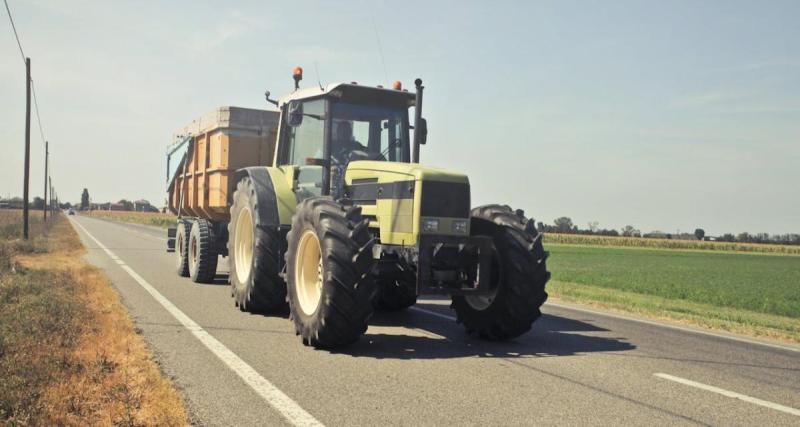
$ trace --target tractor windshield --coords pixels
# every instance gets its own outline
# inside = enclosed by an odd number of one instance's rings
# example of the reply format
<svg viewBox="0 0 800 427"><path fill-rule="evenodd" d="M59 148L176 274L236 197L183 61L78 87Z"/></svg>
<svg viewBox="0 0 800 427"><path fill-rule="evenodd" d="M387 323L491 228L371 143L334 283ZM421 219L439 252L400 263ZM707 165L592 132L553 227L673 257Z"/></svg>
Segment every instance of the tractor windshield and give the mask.
<svg viewBox="0 0 800 427"><path fill-rule="evenodd" d="M333 162L337 164L344 164L354 160L385 160L397 162L409 162L408 116L407 109L351 103L341 101L333 103L332 113L331 152Z"/></svg>

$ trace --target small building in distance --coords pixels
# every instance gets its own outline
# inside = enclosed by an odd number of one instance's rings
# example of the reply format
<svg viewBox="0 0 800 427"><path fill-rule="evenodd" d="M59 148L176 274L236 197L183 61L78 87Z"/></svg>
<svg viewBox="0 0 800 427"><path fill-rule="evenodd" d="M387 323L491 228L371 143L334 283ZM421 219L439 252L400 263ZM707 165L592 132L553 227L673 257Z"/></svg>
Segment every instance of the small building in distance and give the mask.
<svg viewBox="0 0 800 427"><path fill-rule="evenodd" d="M157 208L151 205L149 201L141 199L134 201L134 211L141 212L160 212Z"/></svg>

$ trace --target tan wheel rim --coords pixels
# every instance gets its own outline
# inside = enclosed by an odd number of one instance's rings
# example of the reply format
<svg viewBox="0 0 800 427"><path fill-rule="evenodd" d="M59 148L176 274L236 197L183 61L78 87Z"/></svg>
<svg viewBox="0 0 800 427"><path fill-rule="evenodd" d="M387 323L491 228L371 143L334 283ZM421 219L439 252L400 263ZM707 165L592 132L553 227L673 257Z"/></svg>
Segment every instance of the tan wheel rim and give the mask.
<svg viewBox="0 0 800 427"><path fill-rule="evenodd" d="M252 223L252 214L249 208L245 207L239 213L235 226L234 256L235 262L234 268L239 283L244 283L249 279L252 267L253 255L254 230Z"/></svg>
<svg viewBox="0 0 800 427"><path fill-rule="evenodd" d="M321 253L320 242L313 230L306 230L301 236L297 251L294 273L296 291L301 309L307 315L312 315L316 310L319 304L321 298L323 281L323 267Z"/></svg>

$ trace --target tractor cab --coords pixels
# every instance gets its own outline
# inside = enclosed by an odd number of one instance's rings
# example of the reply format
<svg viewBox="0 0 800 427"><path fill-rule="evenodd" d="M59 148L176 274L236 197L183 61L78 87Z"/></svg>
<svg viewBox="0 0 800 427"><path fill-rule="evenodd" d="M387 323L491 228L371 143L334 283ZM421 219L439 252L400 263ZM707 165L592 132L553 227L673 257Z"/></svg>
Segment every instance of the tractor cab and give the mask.
<svg viewBox="0 0 800 427"><path fill-rule="evenodd" d="M292 93L275 101L267 99L277 105L281 113L275 164L294 177L294 189L299 201L306 198L331 195L335 200L345 196L345 170L354 161L382 161L406 163L412 163L413 140L419 139L420 143L424 143L424 135L411 135L408 113L409 108L421 101L421 81L417 89L419 95L403 90L399 82L395 82L392 89L359 85L355 82L332 84L304 89L297 89Z"/></svg>

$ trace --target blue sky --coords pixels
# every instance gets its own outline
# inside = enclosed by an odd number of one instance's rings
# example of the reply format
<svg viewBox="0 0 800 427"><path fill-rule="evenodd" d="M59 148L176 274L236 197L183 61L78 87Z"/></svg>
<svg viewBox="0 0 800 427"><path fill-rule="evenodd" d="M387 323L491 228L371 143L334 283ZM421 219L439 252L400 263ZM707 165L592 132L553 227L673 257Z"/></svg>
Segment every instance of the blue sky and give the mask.
<svg viewBox="0 0 800 427"><path fill-rule="evenodd" d="M264 108L263 91L279 95L291 90L291 68L303 65L308 86L319 71L320 80L383 84L399 79L409 87L416 76L426 81L425 114L429 123L429 143L422 151L423 162L469 173L473 189L473 203L506 202L545 222L566 214L582 227L592 220L609 229L631 224L643 230L690 231L703 226L710 234L741 231L780 233L800 231L800 2L677 1L663 2L332 2L138 2L9 0L26 53L31 58L45 133L51 144L55 181L63 199L77 201L84 186L96 201L145 198L158 203L164 199L164 148L174 130L221 104ZM0 147L0 195L20 195L24 129L24 68L6 18L0 25ZM41 194L43 148L37 131L32 135L32 194ZM376 32L387 64L384 73Z"/></svg>

